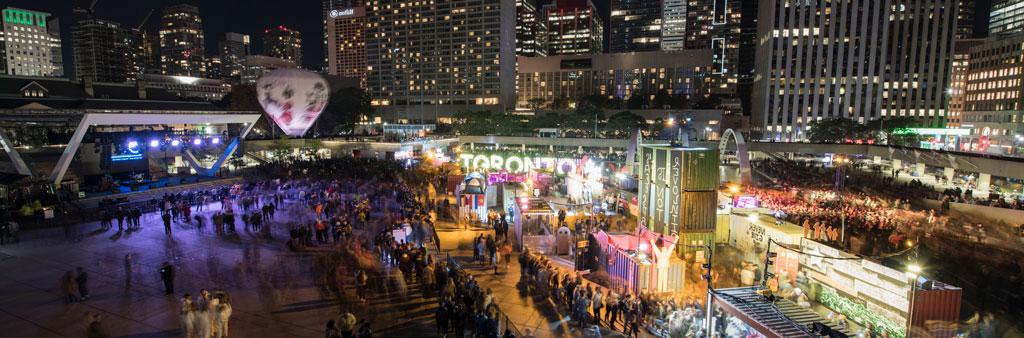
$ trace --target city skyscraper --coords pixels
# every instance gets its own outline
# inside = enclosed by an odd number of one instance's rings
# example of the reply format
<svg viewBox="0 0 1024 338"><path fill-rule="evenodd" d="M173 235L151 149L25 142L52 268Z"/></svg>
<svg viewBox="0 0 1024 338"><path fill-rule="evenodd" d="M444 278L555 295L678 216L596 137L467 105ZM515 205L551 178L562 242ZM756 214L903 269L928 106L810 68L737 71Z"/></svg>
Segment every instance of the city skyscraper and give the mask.
<svg viewBox="0 0 1024 338"><path fill-rule="evenodd" d="M1011 34L1024 31L1024 1L1016 0L993 0L989 24L989 35L994 36L1002 34Z"/></svg>
<svg viewBox="0 0 1024 338"><path fill-rule="evenodd" d="M975 0L958 0L957 25L957 34L956 32L957 39L972 39L974 34L975 12L976 8Z"/></svg>
<svg viewBox="0 0 1024 338"><path fill-rule="evenodd" d="M664 51L679 51L685 48L687 22L687 8L688 0L662 0L662 17L661 30L660 49Z"/></svg>
<svg viewBox="0 0 1024 338"><path fill-rule="evenodd" d="M282 59L293 62L300 68L302 64L301 35L299 31L282 26L266 29L263 42L263 55L269 56Z"/></svg>
<svg viewBox="0 0 1024 338"><path fill-rule="evenodd" d="M965 107L966 85L970 62L970 52L973 47L983 44L986 39L959 39L955 42L949 93L948 118L947 127L954 128L959 128Z"/></svg>
<svg viewBox="0 0 1024 338"><path fill-rule="evenodd" d="M959 125L972 130L969 140L964 140L961 144L962 150L1018 155L1024 152L1024 142L1020 142L1019 137L1024 129L1024 90L1022 86L1024 75L1020 63L1024 55L1024 34L1009 36L991 36L982 44L971 47L965 93L965 110Z"/></svg>
<svg viewBox="0 0 1024 338"><path fill-rule="evenodd" d="M548 55L594 54L603 52L604 27L603 22L598 14L594 5L590 0L556 0L555 3L544 6L546 25L548 33Z"/></svg>
<svg viewBox="0 0 1024 338"><path fill-rule="evenodd" d="M150 56L146 47L146 35L144 31L134 28L124 29L125 43L127 51L125 54L126 65L127 69L126 78L127 81L135 81L139 79L141 75L150 72L158 70L149 68L148 63Z"/></svg>
<svg viewBox="0 0 1024 338"><path fill-rule="evenodd" d="M161 26L159 33L160 39L160 52L162 73L166 75L193 76L200 77L205 76L205 58L204 33L198 7L186 4L178 4L164 8Z"/></svg>
<svg viewBox="0 0 1024 338"><path fill-rule="evenodd" d="M56 18L51 18L49 13L21 9L9 7L2 11L4 19L0 37L0 61L2 68L1 73L13 75L44 76L63 76L63 58L61 54L59 28Z"/></svg>
<svg viewBox="0 0 1024 338"><path fill-rule="evenodd" d="M233 77L240 76L244 63L244 58L251 54L250 45L250 39L249 35L231 32L227 32L223 40L219 42L219 55L222 68L220 72L222 76L226 76Z"/></svg>
<svg viewBox="0 0 1024 338"><path fill-rule="evenodd" d="M537 8L535 0L516 0L516 11L517 15L516 30L516 55L529 57L534 56L547 56L546 38L546 24Z"/></svg>
<svg viewBox="0 0 1024 338"><path fill-rule="evenodd" d="M658 51L661 47L662 25L662 0L612 0L609 24L609 52L614 53L646 51Z"/></svg>
<svg viewBox="0 0 1024 338"><path fill-rule="evenodd" d="M364 6L333 10L328 19L328 58L327 69L329 74L361 79L361 83L365 83L365 76L367 69L366 37L367 24Z"/></svg>
<svg viewBox="0 0 1024 338"><path fill-rule="evenodd" d="M807 138L807 125L812 121L833 117L846 117L861 123L887 116L912 116L931 126L944 126L956 27L957 0L837 2L826 0L801 2L796 6L785 0L760 2L757 36L757 60L753 94L751 128L755 135L762 134L764 139L803 140ZM818 20L807 20L808 15Z"/></svg>
<svg viewBox="0 0 1024 338"><path fill-rule="evenodd" d="M324 51L323 56L324 66L325 70L329 68L329 62L328 57L329 53L328 40L329 40L328 33L328 19L332 11L342 10L348 8L361 7L363 4L363 0L322 0L322 4L323 36L323 43Z"/></svg>
<svg viewBox="0 0 1024 338"><path fill-rule="evenodd" d="M128 63L131 58L127 44L128 38L124 29L118 23L101 19L89 18L77 22L76 26L72 30L72 41L73 63L76 78L88 77L99 82L123 82L129 79L129 67Z"/></svg>
<svg viewBox="0 0 1024 338"><path fill-rule="evenodd" d="M751 105L745 103L751 95L739 95L739 87L745 87L744 92L748 92L752 82L751 63L754 58L756 49L751 42L755 39L754 16L759 2L754 0L737 0L731 1L709 0L690 0L686 5L685 32L685 43L675 43L675 49L681 44L687 49L711 49L713 53L713 65L711 73L702 79L705 83L703 94L715 96L727 113L738 113ZM677 32L674 39L679 39Z"/></svg>
<svg viewBox="0 0 1024 338"><path fill-rule="evenodd" d="M468 110L482 110L503 111L514 106L515 94L515 35L516 17L514 0L445 0L445 11L435 10L438 4L425 2L412 2L397 0L373 0L366 3L368 28L367 35L367 85L372 102L383 117L396 121L449 121L452 113Z"/></svg>

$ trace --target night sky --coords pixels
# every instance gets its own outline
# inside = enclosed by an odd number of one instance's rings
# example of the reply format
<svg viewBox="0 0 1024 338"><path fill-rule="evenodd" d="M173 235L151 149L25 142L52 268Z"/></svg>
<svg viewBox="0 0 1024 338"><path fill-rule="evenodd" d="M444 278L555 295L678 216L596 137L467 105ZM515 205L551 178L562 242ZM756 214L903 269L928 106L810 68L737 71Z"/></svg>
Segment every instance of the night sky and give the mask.
<svg viewBox="0 0 1024 338"><path fill-rule="evenodd" d="M303 40L303 66L310 69L319 69L323 61L321 0L266 1L262 0L190 0L186 2L199 7L205 33L206 55L211 56L215 54L218 42L223 39L225 32L236 32L250 35L253 53L261 53L263 30L280 25L301 31ZM180 0L98 0L94 8L95 17L118 22L124 27L137 27L150 9L155 10L143 28L155 35L159 25L163 8L169 5L184 2ZM75 22L86 15L72 12L75 7L87 8L93 0L9 0L3 5L51 13L60 19L64 49L66 75L71 75L72 70L70 31ZM988 16L991 0L976 0L976 13L975 36L983 36L987 34ZM593 0L607 27L610 0ZM554 0L538 0L539 7ZM608 32L606 27L606 43Z"/></svg>

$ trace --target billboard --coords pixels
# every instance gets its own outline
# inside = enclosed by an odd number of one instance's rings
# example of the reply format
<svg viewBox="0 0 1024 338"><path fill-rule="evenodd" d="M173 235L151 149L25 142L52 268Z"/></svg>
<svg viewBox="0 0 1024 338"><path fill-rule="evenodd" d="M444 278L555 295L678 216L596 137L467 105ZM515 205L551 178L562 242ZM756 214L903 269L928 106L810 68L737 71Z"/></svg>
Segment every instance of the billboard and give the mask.
<svg viewBox="0 0 1024 338"><path fill-rule="evenodd" d="M290 68L283 68L274 70L260 77L257 83L257 91L258 101L271 119L289 136L300 137L311 127L328 103L330 89L328 84L320 75L306 70Z"/></svg>

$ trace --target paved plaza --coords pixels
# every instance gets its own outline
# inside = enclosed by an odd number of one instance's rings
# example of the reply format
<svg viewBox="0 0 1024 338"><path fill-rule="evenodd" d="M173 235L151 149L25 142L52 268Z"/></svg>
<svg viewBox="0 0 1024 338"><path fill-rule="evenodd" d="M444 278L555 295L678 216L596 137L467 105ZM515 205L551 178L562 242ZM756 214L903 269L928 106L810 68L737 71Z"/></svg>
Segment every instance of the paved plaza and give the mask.
<svg viewBox="0 0 1024 338"><path fill-rule="evenodd" d="M113 337L179 337L178 307L182 293L198 294L200 289L222 289L230 294L233 313L230 319L230 337L321 337L326 321L335 319L342 309L349 309L360 319L370 319L378 336L391 337L419 336L423 332L433 332L433 308L437 302L419 297L418 286L411 286L407 294L375 295L365 304L353 302L339 303L335 297L327 297L316 284L312 261L318 252L327 250L328 245L295 252L284 249L287 231L281 223L286 220L298 220L303 213L295 210L290 212L278 211L270 237L248 232L239 224L237 232L218 236L208 224L203 233L196 232L194 224L175 223L172 236L166 236L157 213L143 215L141 229L134 231L102 230L97 222L75 226L22 232L17 243L0 246L0 331L4 337L83 337L88 312L99 313ZM89 299L66 305L58 290L58 280L64 273L80 266L89 274ZM174 296L165 296L159 274L160 267L165 260L176 267ZM125 269L125 254L132 254L131 272ZM355 301L354 289L348 289L349 297Z"/></svg>

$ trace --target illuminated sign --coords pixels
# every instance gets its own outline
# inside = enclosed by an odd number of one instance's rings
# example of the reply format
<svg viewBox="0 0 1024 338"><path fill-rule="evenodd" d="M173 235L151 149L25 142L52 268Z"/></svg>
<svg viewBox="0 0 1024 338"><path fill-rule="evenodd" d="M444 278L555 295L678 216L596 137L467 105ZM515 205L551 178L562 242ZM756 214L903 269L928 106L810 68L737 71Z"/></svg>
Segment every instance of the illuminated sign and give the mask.
<svg viewBox="0 0 1024 338"><path fill-rule="evenodd" d="M582 162L580 159L544 157L534 157L513 155L509 156L475 154L463 153L458 156L464 168L472 168L500 170L503 169L509 173L523 173L535 170L553 170L558 174L565 174L575 172ZM587 174L599 177L601 169L591 161L587 161L583 166Z"/></svg>
<svg viewBox="0 0 1024 338"><path fill-rule="evenodd" d="M137 154L114 155L113 154L110 158L111 162L130 161L137 160L141 160L143 157L141 153Z"/></svg>
<svg viewBox="0 0 1024 338"><path fill-rule="evenodd" d="M892 134L901 135L908 134L931 135L942 135L965 136L970 135L970 129L962 128L895 128Z"/></svg>
<svg viewBox="0 0 1024 338"><path fill-rule="evenodd" d="M734 208L758 208L758 203L756 197L751 195L745 195L743 196L737 196L734 200Z"/></svg>
<svg viewBox="0 0 1024 338"><path fill-rule="evenodd" d="M345 9L343 10L334 10L330 11L330 17L332 18L336 18L342 16L354 15L354 9Z"/></svg>

